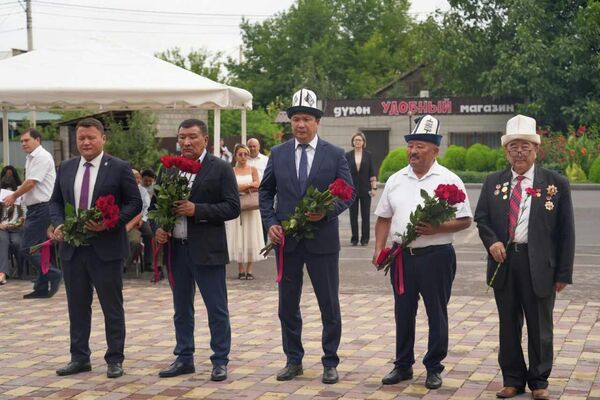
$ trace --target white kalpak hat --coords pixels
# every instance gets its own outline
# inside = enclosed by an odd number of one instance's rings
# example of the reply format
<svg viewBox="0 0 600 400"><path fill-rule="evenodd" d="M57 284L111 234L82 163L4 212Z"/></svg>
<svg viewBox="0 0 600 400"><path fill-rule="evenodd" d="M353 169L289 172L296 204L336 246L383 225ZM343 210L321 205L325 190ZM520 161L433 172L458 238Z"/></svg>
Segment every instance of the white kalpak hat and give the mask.
<svg viewBox="0 0 600 400"><path fill-rule="evenodd" d="M425 115L415 121L416 125L412 132L408 135L405 135L406 142L413 140L427 141L436 145L439 146L441 142L442 137L439 133L439 121L435 118L430 115Z"/></svg>
<svg viewBox="0 0 600 400"><path fill-rule="evenodd" d="M520 139L528 141L533 143L540 144L540 136L536 132L536 123L535 119L520 114L507 121L506 130L506 134L501 137L501 143L503 147L513 140Z"/></svg>
<svg viewBox="0 0 600 400"><path fill-rule="evenodd" d="M296 113L304 113L312 115L317 118L321 118L323 113L317 106L317 98L316 94L312 91L304 88L294 93L292 100L292 106L287 109L287 116L291 119L292 115Z"/></svg>

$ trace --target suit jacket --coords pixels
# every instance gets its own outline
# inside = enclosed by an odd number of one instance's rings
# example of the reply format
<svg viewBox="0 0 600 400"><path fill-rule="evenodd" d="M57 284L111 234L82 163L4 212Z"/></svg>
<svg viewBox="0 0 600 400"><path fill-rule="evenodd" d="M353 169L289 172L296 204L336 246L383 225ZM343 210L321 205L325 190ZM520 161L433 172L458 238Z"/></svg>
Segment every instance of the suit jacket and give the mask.
<svg viewBox="0 0 600 400"><path fill-rule="evenodd" d="M528 224L528 250L530 270L534 292L540 298L551 295L554 282L572 283L575 243L574 220L572 203L569 183L566 178L555 172L536 166L534 172L533 189L541 189L541 197L532 196L530 214ZM508 239L508 219L509 201L511 190L508 191L507 199L503 199L502 192L498 192L498 185L502 186L506 181L510 184L512 177L511 168L491 174L484 182L474 217L482 240L488 254L487 282L490 281L497 264L489 253L489 247L494 243L499 241L506 244ZM506 269L501 266L493 284L493 288L502 288L506 278ZM548 193L548 189L552 184L557 190L555 195Z"/></svg>
<svg viewBox="0 0 600 400"><path fill-rule="evenodd" d="M239 193L236 179L231 165L225 161L207 153L202 163L202 167L196 177L192 186L189 201L195 204L195 215L187 218L187 227L188 239L191 243L189 250L193 259L200 265L223 265L229 262L225 225L225 221L237 218L240 213Z"/></svg>
<svg viewBox="0 0 600 400"><path fill-rule="evenodd" d="M98 233L90 242L99 258L104 261L112 261L125 258L129 255L129 248L125 226L128 222L142 211L142 202L140 193L130 167L128 163L105 153L102 158L98 172L91 201L92 206L98 197L111 194L115 197L115 202L120 208L118 223L115 228ZM62 162L58 170L53 192L49 204L51 222L55 227L63 224L65 220L65 207L68 202L75 206L74 183L81 157L79 156ZM62 242L60 248L60 257L68 261L72 258L75 248L69 244Z"/></svg>
<svg viewBox="0 0 600 400"><path fill-rule="evenodd" d="M370 178L376 175L371 153L367 150L363 150L360 166L360 170L357 169L355 159L355 151L351 150L345 154L346 159L348 164L355 188L358 197L369 197L369 192L371 188Z"/></svg>
<svg viewBox="0 0 600 400"><path fill-rule="evenodd" d="M259 190L260 209L263 224L267 229L274 225L279 225L293 213L296 206L306 193L300 189L295 162L295 140L291 139L282 144L273 147ZM352 186L352 180L343 150L319 138L314 158L307 181L307 187L312 186L321 191L325 191L335 179L341 178ZM339 252L340 248L338 222L338 215L351 205L355 196L347 202L335 201L333 210L329 212L322 220L314 223L316 228L314 239L304 239L307 251L317 254L325 254ZM286 237L285 252L292 252L298 244L295 239ZM275 195L278 200L274 206Z"/></svg>

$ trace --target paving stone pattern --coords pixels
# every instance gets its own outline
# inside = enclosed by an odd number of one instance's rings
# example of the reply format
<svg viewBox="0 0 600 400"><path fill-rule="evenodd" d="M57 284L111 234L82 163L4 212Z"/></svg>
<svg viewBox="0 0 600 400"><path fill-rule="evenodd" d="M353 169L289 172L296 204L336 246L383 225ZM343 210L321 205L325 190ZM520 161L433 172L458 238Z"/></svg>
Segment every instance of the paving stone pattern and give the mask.
<svg viewBox="0 0 600 400"><path fill-rule="evenodd" d="M430 391L424 387L425 371L421 361L427 346L427 324L424 307L420 308L417 325L415 377L412 381L383 387L380 379L391 369L395 350L395 330L392 299L389 287L381 294L344 293L340 296L344 323L339 364L340 382L334 385L321 384L321 326L317 303L308 284L301 303L304 322L303 338L306 352L303 376L289 382L277 382L274 375L284 364L277 313L277 290L274 282L271 290L252 290L234 280L234 268L229 268L229 300L233 339L228 380L211 383L207 321L201 297L196 297L196 373L168 379L158 379L158 371L172 363L174 340L171 293L166 282L154 286L145 280L127 279L124 290L127 330L125 376L108 380L104 361L105 341L102 315L96 299L93 306L92 355L92 372L66 377L57 377L54 371L69 361L68 319L64 288L53 299L23 300L21 296L30 290L31 284L25 281L11 281L0 290L0 399L200 399L390 399L458 399L495 398L494 393L502 387L497 360L497 314L492 297L453 296L449 309L450 327L450 349L443 374L444 384L440 390ZM550 381L551 397L566 399L600 399L600 325L598 321L600 302L558 299L555 308L555 365Z"/></svg>

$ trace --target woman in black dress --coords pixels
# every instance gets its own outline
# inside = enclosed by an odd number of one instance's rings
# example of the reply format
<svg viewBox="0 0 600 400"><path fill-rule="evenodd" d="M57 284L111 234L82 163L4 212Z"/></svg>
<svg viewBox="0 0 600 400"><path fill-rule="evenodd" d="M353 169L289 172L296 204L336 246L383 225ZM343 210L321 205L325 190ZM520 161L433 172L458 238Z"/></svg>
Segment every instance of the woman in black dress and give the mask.
<svg viewBox="0 0 600 400"><path fill-rule="evenodd" d="M360 204L361 219L362 223L361 230L360 242L362 246L368 245L370 236L370 211L371 199L377 189L377 180L371 153L364 149L366 146L366 138L362 132L358 132L353 135L351 141L354 149L346 153L346 157L356 190L357 195L354 202L350 207L350 218L352 234L351 243L355 247L359 242L358 230L358 212Z"/></svg>

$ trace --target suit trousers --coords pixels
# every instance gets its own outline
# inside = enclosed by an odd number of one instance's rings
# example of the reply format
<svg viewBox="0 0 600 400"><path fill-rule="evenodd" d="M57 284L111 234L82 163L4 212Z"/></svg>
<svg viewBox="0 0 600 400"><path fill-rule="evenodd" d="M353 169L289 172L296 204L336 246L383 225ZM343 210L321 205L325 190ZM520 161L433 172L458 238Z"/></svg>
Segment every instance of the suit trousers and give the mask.
<svg viewBox="0 0 600 400"><path fill-rule="evenodd" d="M284 254L284 274L279 286L279 317L281 324L283 349L289 364L301 364L304 355L304 351L301 340L302 322L300 304L303 282L303 267L305 263L319 305L323 327L322 334L322 347L324 354L322 358L322 364L326 367L336 367L339 363L337 352L341 338L342 322L339 301L339 270L338 265L339 253L321 254L313 254L307 252L303 241L301 241L294 251Z"/></svg>
<svg viewBox="0 0 600 400"><path fill-rule="evenodd" d="M396 355L395 366L403 369L411 367L415 361L414 350L416 319L419 297L422 296L428 318L429 333L428 338L428 349L423 361L427 371L440 373L445 369L441 363L448 353L448 320L447 307L451 294L452 283L456 272L456 257L453 245L449 244L433 251L420 255L411 255L407 250L403 251L404 282L405 292L399 296L394 289L396 330ZM395 271L392 267L390 275L393 283Z"/></svg>
<svg viewBox="0 0 600 400"><path fill-rule="evenodd" d="M60 270L54 265L51 257L50 269L46 275L41 274L40 252L31 254L29 250L30 247L43 242L47 240L47 229L51 223L50 220L49 207L48 203L44 203L28 206L23 229L23 238L21 246L21 251L22 255L35 269L39 274L34 284L33 291L47 292L49 289L49 282L60 279L62 274Z"/></svg>
<svg viewBox="0 0 600 400"><path fill-rule="evenodd" d="M190 247L194 245L189 242L182 243L173 239L172 270L175 283L172 291L174 306L174 322L176 337L176 345L174 351L178 361L188 364L194 364L195 343L194 339L195 317L194 301L196 285L199 289L207 311L210 334L210 346L213 352L210 358L213 366L227 365L231 344L231 332L228 308L225 265L200 265L195 263L190 254Z"/></svg>
<svg viewBox="0 0 600 400"><path fill-rule="evenodd" d="M81 246L76 248L72 258L68 260L62 260L70 323L70 349L72 361L83 362L88 362L90 358L89 338L91 329L93 292L95 288L104 316L105 330L107 344L107 350L104 358L107 363L120 363L124 361L125 320L123 302L122 260L109 261L101 261L92 246Z"/></svg>
<svg viewBox="0 0 600 400"><path fill-rule="evenodd" d="M360 205L361 223L361 233L360 242L365 244L369 242L370 236L370 216L371 196L366 196L364 197L356 197L350 208L350 215L351 233L352 231L351 240L352 243L357 243L359 239L358 234L358 217L359 207Z"/></svg>
<svg viewBox="0 0 600 400"><path fill-rule="evenodd" d="M498 359L502 371L504 386L523 387L527 384L531 390L543 388L547 388L549 376L552 368L553 352L553 321L552 317L555 298L555 294L544 298L539 298L535 295L532 285L527 247L519 247L518 252L511 245L508 251L507 260L500 268L507 268L506 280L502 289L494 289L495 298L499 315L499 337L500 345ZM527 323L529 370L526 365L521 344L524 316ZM548 273L554 272L549 268Z"/></svg>

